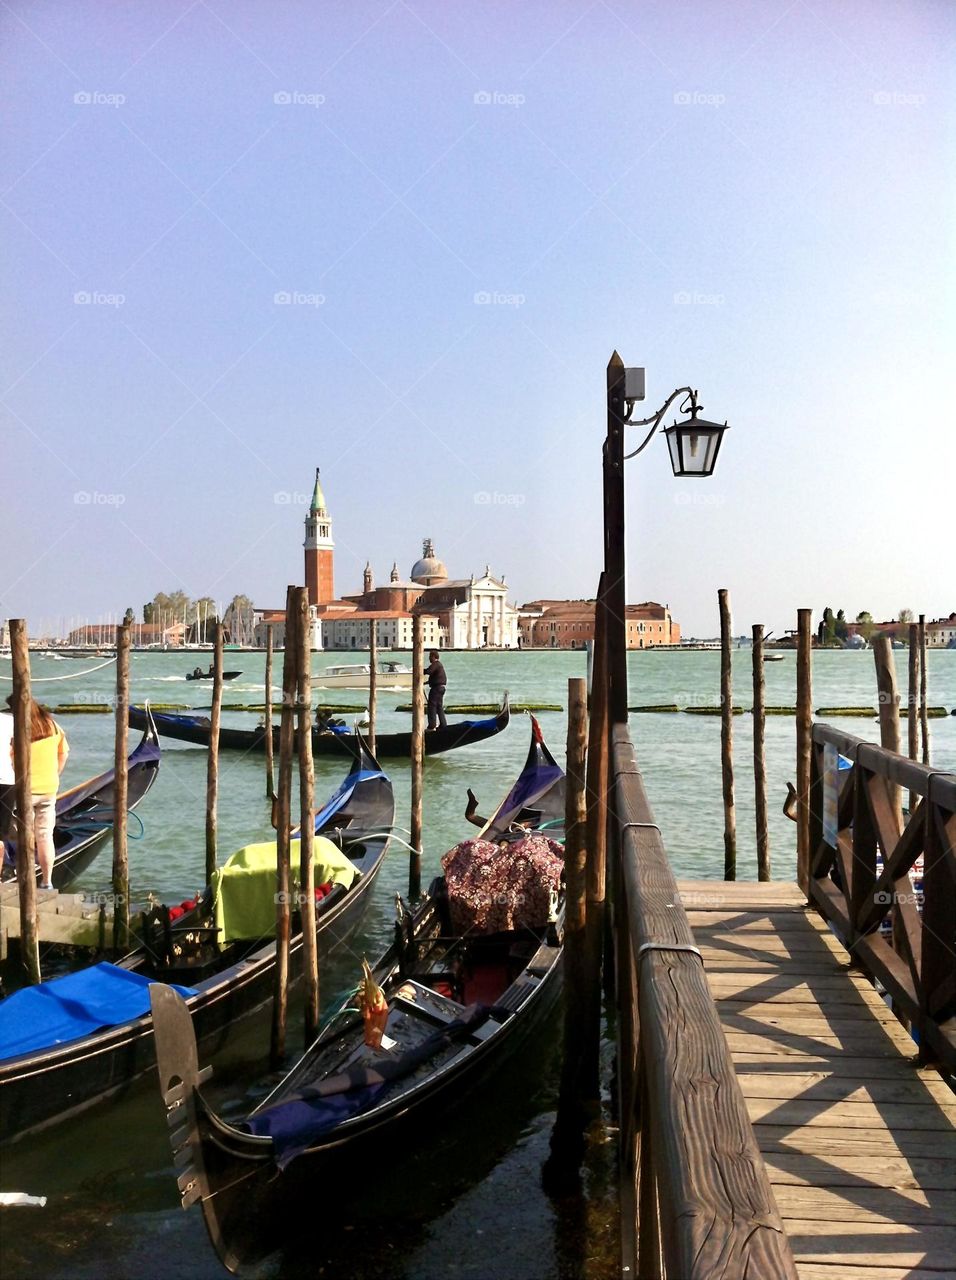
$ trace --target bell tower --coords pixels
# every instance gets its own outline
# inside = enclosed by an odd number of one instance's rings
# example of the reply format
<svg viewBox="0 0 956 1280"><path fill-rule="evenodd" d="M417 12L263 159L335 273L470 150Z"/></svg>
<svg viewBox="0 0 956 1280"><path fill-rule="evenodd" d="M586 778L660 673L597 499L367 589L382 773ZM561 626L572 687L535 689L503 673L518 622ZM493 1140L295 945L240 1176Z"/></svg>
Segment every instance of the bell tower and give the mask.
<svg viewBox="0 0 956 1280"><path fill-rule="evenodd" d="M334 544L332 537L331 523L320 481L320 470L316 468L314 489L309 511L305 520L305 584L308 589L310 606L321 606L334 599L334 578L333 574Z"/></svg>

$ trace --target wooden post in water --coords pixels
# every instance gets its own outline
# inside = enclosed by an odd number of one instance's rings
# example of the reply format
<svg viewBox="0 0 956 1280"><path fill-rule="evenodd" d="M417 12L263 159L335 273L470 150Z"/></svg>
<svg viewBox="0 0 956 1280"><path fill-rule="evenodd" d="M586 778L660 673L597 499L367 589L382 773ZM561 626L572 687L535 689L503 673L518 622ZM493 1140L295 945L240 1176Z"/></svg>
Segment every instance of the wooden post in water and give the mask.
<svg viewBox="0 0 956 1280"><path fill-rule="evenodd" d="M797 876L799 887L806 893L809 887L810 853L809 827L810 815L809 798L811 771L813 698L812 691L812 609L798 609L797 646L796 767L797 779Z"/></svg>
<svg viewBox="0 0 956 1280"><path fill-rule="evenodd" d="M20 952L28 984L35 984L41 981L38 944L37 889L31 779L32 705L28 638L25 619L9 619L11 645L14 734L14 767L16 787L17 833L17 855L16 859L20 921Z"/></svg>
<svg viewBox="0 0 956 1280"><path fill-rule="evenodd" d="M612 354L606 370L607 427L603 458L603 500L605 596L608 633L608 652L609 714L613 724L627 723L628 710L626 610L625 502L624 479L624 394L627 371L616 349Z"/></svg>
<svg viewBox="0 0 956 1280"><path fill-rule="evenodd" d="M296 696L297 628L294 587L289 586L287 591L279 749L279 764L276 806L277 862L276 887L276 957L270 1061L274 1070L279 1067L285 1053L288 992L290 927L290 848L292 760L294 744L294 705Z"/></svg>
<svg viewBox="0 0 956 1280"><path fill-rule="evenodd" d="M724 880L736 880L736 829L733 758L733 710L731 636L731 617L728 590L719 588L718 595L720 619L721 653L721 759L724 818L724 845L725 855Z"/></svg>
<svg viewBox="0 0 956 1280"><path fill-rule="evenodd" d="M369 686L368 709L369 720L367 738L370 751L374 755L376 750L377 692L377 674L378 657L377 622L372 617L369 622L370 629L369 642Z"/></svg>
<svg viewBox="0 0 956 1280"><path fill-rule="evenodd" d="M417 613L413 618L413 671L412 694L411 771L411 798L410 841L411 847L409 873L409 899L414 902L421 894L421 869L422 847L424 731L423 618Z"/></svg>
<svg viewBox="0 0 956 1280"><path fill-rule="evenodd" d="M919 627L917 623L911 623L908 628L908 702L907 707L908 757L916 762L919 758L919 666L920 662ZM909 792L908 809L910 816L914 812L919 800L918 794Z"/></svg>
<svg viewBox="0 0 956 1280"><path fill-rule="evenodd" d="M899 697L891 639L881 635L872 642L877 677L878 703L881 743L883 747L898 754L900 750ZM902 795L898 785L888 782L887 786L895 814L898 827L902 829Z"/></svg>
<svg viewBox="0 0 956 1280"><path fill-rule="evenodd" d="M920 685L920 713L922 756L922 764L930 764L927 694L928 675L927 670L927 650L925 624L925 614L920 614L918 623L919 639Z"/></svg>
<svg viewBox="0 0 956 1280"><path fill-rule="evenodd" d="M600 1097L600 999L606 916L607 797L608 792L610 727L608 699L607 622L604 606L604 577L602 573L599 586L595 616L595 635L592 648L591 680L588 689L589 722L586 767L586 931L584 972L585 1012L582 1083L585 1099L597 1101Z"/></svg>
<svg viewBox="0 0 956 1280"><path fill-rule="evenodd" d="M128 723L130 655L130 624L124 623L116 627L116 690L113 800L114 813L112 886L113 890L113 949L117 954L126 951L129 943L130 897L128 859Z"/></svg>
<svg viewBox="0 0 956 1280"><path fill-rule="evenodd" d="M754 624L752 628L753 648L753 743L755 794L755 815L758 881L767 881L771 880L768 817L765 742L766 715L764 649L764 629L762 624Z"/></svg>
<svg viewBox="0 0 956 1280"><path fill-rule="evenodd" d="M305 998L304 1003L304 1031L306 1048L312 1043L318 1033L319 1021L319 978L316 927L315 881L313 857L315 812L314 797L315 780L312 747L312 728L311 643L308 588L296 588L296 601L298 653L297 689L298 699L297 729L300 797L300 907Z"/></svg>
<svg viewBox="0 0 956 1280"><path fill-rule="evenodd" d="M578 1169L584 1150L584 1130L587 1120L585 1098L588 1093L584 1047L587 1040L587 1009L596 993L589 992L586 947L587 901L586 841L587 831L586 778L585 766L588 725L586 679L577 677L568 680L568 714L565 821L565 877L566 885L564 935L564 1024L562 1069L557 1116L552 1135L548 1174L550 1180L565 1180Z"/></svg>
<svg viewBox="0 0 956 1280"><path fill-rule="evenodd" d="M270 623L266 628L265 689L265 726L266 798L271 801L275 801L274 761L272 727L273 729L272 700L273 676L273 627Z"/></svg>
<svg viewBox="0 0 956 1280"><path fill-rule="evenodd" d="M214 624L214 673L207 768L205 845L205 884L210 884L216 869L217 861L217 815L219 764L219 747L223 682L223 627L220 620Z"/></svg>

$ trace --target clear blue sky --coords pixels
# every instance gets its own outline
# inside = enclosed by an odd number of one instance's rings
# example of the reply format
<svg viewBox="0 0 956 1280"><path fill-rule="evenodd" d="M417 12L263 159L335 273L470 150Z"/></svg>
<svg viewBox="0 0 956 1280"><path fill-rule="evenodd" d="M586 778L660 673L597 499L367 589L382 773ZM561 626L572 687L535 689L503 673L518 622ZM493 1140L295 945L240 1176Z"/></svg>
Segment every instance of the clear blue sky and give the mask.
<svg viewBox="0 0 956 1280"><path fill-rule="evenodd" d="M335 527L337 590L358 590L366 557L382 580L395 558L405 574L429 534L455 577L485 568L506 574L514 598L593 594L599 567L604 368L612 349L647 369L648 411L684 382L699 388L706 415L731 421L717 473L709 483L673 481L662 440L629 465L629 598L667 600L687 633L715 633L717 586L730 587L737 625L793 626L796 606L938 613L956 607L952 409L953 50L956 10L948 0L727 0L723 3L530 2L144 3L14 1L3 6L3 290L0 614L32 621L118 613L164 589L281 604L286 583L301 580L302 498L320 464Z"/></svg>

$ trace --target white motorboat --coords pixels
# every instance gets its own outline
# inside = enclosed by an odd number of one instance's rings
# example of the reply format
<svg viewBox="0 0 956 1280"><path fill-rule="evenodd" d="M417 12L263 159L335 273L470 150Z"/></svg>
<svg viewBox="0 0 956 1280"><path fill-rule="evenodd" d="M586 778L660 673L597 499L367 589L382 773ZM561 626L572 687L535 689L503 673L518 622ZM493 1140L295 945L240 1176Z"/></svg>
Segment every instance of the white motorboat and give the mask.
<svg viewBox="0 0 956 1280"><path fill-rule="evenodd" d="M369 690L370 663L342 665L328 667L312 676L313 687L328 688L345 688ZM377 663L377 689L382 690L411 690L413 674L411 668L394 661L387 660Z"/></svg>

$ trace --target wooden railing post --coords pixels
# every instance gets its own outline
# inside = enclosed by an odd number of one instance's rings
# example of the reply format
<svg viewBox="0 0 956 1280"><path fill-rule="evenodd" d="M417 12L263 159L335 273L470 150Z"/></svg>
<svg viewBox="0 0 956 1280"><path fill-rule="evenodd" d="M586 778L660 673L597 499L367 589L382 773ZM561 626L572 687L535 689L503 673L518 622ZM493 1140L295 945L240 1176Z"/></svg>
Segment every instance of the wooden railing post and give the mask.
<svg viewBox="0 0 956 1280"><path fill-rule="evenodd" d="M20 953L28 985L41 982L38 942L37 889L31 774L32 702L28 636L25 619L10 619L9 626L11 644L14 733L14 766L16 793L17 871L20 924Z"/></svg>
<svg viewBox="0 0 956 1280"><path fill-rule="evenodd" d="M729 881L736 880L736 828L733 753L733 710L730 603L728 589L719 589L718 594L720 621L721 655L721 764L724 819L724 880Z"/></svg>
<svg viewBox="0 0 956 1280"><path fill-rule="evenodd" d="M927 649L925 623L925 615L920 613L918 624L920 676L920 719L921 731L922 763L929 765L930 761L927 694L928 677L927 664Z"/></svg>
<svg viewBox="0 0 956 1280"><path fill-rule="evenodd" d="M295 607L295 587L288 586L286 602L281 715L280 719L279 762L276 813L277 859L276 886L276 957L270 1058L273 1069L279 1068L285 1053L288 998L290 935L290 849L292 759L294 744L294 707L296 696L297 638L297 611Z"/></svg>
<svg viewBox="0 0 956 1280"><path fill-rule="evenodd" d="M118 954L124 952L129 945L130 897L128 858L128 734L130 653L130 624L124 623L116 628L116 690L113 799L114 818L113 827L113 950Z"/></svg>
<svg viewBox="0 0 956 1280"><path fill-rule="evenodd" d="M752 628L753 696L753 747L755 794L755 816L758 881L767 881L771 880L765 745L766 713L764 651L764 629L762 624L754 624Z"/></svg>
<svg viewBox="0 0 956 1280"><path fill-rule="evenodd" d="M810 763L812 747L812 718L813 714L812 677L812 609L803 608L798 610L797 646L796 735L797 815L797 880L802 891L808 892L810 873L809 820Z"/></svg>

